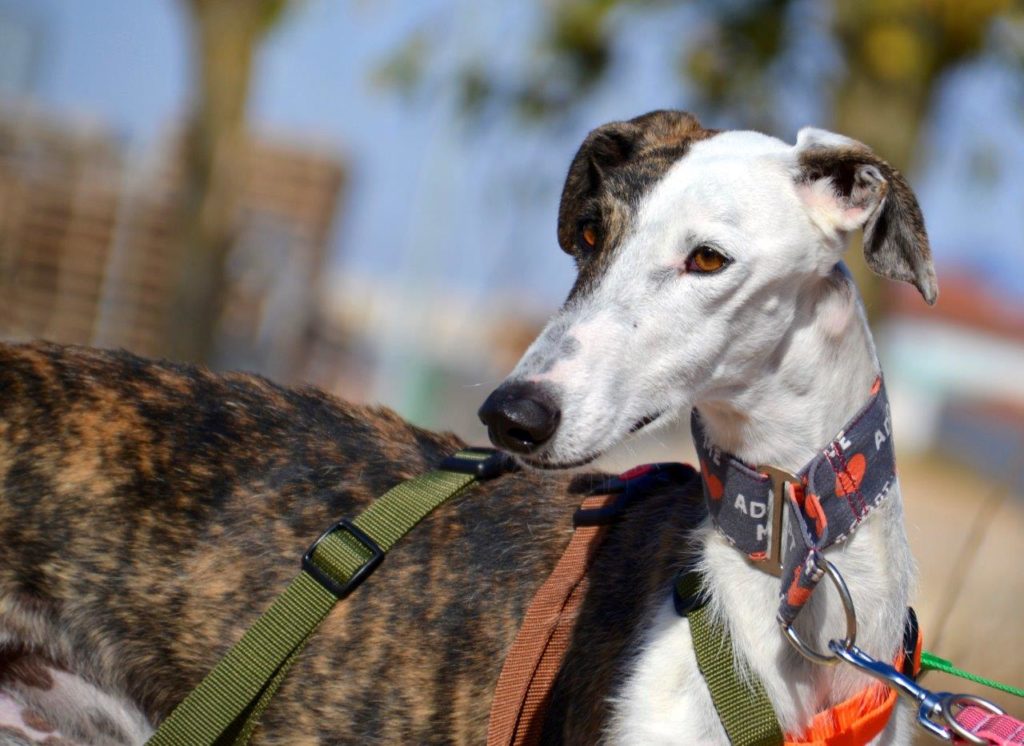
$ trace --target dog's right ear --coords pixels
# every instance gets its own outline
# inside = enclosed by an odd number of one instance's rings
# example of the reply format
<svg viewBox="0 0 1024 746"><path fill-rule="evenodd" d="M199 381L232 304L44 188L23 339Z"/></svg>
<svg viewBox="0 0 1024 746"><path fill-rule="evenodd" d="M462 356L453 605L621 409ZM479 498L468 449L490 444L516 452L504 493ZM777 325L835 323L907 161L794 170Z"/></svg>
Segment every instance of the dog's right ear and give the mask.
<svg viewBox="0 0 1024 746"><path fill-rule="evenodd" d="M915 195L902 175L860 142L821 129L805 128L799 132L796 146L798 191L813 220L826 233L845 246L845 235L858 228L864 229L864 252L868 266L876 273L888 278L912 283L930 305L937 299L938 288L922 214Z"/></svg>
<svg viewBox="0 0 1024 746"><path fill-rule="evenodd" d="M611 122L591 131L578 150L570 166L563 189L558 218L558 240L562 249L568 253L573 253L576 240L577 224L586 204L598 195L602 181L609 171L627 162L635 151L639 137L638 128L631 122Z"/></svg>
<svg viewBox="0 0 1024 746"><path fill-rule="evenodd" d="M562 249L572 254L576 239L577 223L602 191L602 186L611 172L639 158L652 149L663 149L668 157L679 157L673 150L685 147L689 142L711 136L715 131L704 129L693 115L682 111L656 110L630 120L609 123L592 130L583 141L570 166L563 189L558 218L558 239Z"/></svg>

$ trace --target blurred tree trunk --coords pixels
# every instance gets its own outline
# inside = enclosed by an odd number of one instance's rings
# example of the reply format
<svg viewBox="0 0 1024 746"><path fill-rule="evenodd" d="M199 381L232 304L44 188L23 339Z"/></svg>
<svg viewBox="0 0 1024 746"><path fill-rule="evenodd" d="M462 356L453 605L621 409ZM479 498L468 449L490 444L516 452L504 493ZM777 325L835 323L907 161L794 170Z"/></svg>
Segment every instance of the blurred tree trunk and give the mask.
<svg viewBox="0 0 1024 746"><path fill-rule="evenodd" d="M179 250L168 317L168 355L175 359L209 363L215 351L217 325L226 288L226 260L234 239L247 141L246 110L253 58L261 39L280 17L288 0L182 0L192 29L193 99L184 135L181 189L177 225Z"/></svg>

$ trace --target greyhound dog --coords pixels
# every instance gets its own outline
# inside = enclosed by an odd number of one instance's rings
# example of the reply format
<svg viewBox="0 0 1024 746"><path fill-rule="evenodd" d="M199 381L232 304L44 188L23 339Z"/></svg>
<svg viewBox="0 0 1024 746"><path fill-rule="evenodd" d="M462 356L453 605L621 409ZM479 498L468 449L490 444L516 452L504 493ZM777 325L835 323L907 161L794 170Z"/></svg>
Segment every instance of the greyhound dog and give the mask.
<svg viewBox="0 0 1024 746"><path fill-rule="evenodd" d="M687 113L660 111L598 128L586 138L570 167L559 212L558 243L578 264L578 277L566 303L479 412L494 442L529 467L486 483L433 513L395 548L381 567L326 620L299 657L253 736L257 743L483 743L497 674L527 606L571 537L570 513L600 477L565 471L587 463L640 428L698 410L709 444L740 459L796 472L842 429L877 387L878 365L853 283L840 262L848 236L862 227L868 264L886 277L913 282L930 304L938 293L920 211L903 177L859 142L819 130L802 129L794 146L758 133L709 131ZM312 389L287 390L253 375L224 374L117 353L33 343L0 348L0 743L142 743L297 573L299 556L319 532L401 481L430 469L462 445L454 436L419 430L388 410L347 405ZM760 679L784 732L800 735L816 713L862 691L867 681L851 669L814 665L788 646L774 619L780 580L758 568L709 521L693 529L679 507L704 499L700 478L685 487L657 490L610 527L591 568L593 577L551 697L541 740L545 743L684 744L728 742L693 654L688 621L672 609L672 577L689 562L700 564L712 612L732 635L736 659ZM860 624L859 646L890 661L900 644L914 573L895 484L853 535L827 551L852 591ZM842 633L843 607L829 588L810 596L794 628L818 649ZM899 713L876 740L909 743L911 723Z"/></svg>

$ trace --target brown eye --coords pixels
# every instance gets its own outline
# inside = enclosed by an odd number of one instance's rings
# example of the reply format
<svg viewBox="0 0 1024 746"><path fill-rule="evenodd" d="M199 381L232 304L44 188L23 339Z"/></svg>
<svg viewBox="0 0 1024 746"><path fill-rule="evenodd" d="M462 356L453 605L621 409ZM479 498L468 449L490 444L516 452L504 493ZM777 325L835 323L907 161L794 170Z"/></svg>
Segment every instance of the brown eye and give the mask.
<svg viewBox="0 0 1024 746"><path fill-rule="evenodd" d="M687 271L702 273L710 273L715 272L723 268L729 262L724 255L708 246L700 246L691 253L686 262L686 267Z"/></svg>
<svg viewBox="0 0 1024 746"><path fill-rule="evenodd" d="M595 225L591 223L587 223L582 226L579 231L578 242L581 246L581 248L587 250L595 248L598 238L598 234Z"/></svg>

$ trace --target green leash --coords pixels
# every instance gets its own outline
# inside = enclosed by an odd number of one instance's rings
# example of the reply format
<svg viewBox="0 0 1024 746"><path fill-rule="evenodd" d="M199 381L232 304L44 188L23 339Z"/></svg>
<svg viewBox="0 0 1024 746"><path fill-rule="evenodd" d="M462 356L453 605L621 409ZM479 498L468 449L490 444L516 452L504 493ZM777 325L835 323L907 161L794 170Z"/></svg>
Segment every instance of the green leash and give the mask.
<svg viewBox="0 0 1024 746"><path fill-rule="evenodd" d="M707 608L699 573L692 571L677 575L674 592L676 612L688 619L698 666L710 691L713 703L732 746L782 746L784 738L774 711L760 680L754 675L742 676L736 665L731 639L726 629L715 622Z"/></svg>
<svg viewBox="0 0 1024 746"><path fill-rule="evenodd" d="M929 651L923 651L921 655L921 667L922 673L931 670L939 671L954 676L997 690L1011 694L1017 697L1024 698L1024 689L985 678L955 667L951 661L942 658Z"/></svg>
<svg viewBox="0 0 1024 746"><path fill-rule="evenodd" d="M497 476L513 468L505 455L489 449L466 449L445 460L439 469L397 485L376 500L354 520L341 520L317 539L303 557L302 571L194 690L172 712L146 744L150 746L207 746L246 743L290 668L312 634L336 604L361 584L382 562L387 551L435 508L458 495L475 482Z"/></svg>

